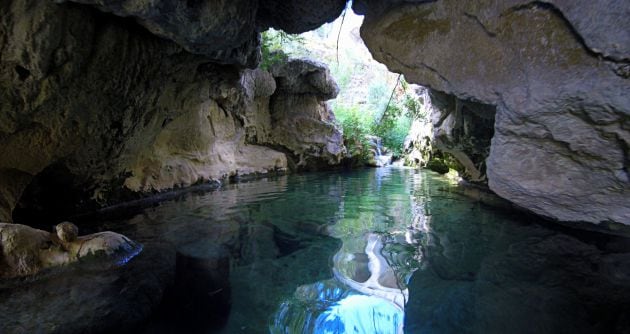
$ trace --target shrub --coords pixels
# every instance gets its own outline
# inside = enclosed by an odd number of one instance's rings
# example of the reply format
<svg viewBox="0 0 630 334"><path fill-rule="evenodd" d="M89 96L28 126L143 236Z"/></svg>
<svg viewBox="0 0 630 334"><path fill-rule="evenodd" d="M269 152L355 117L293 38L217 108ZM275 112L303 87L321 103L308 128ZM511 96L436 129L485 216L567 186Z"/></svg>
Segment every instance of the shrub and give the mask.
<svg viewBox="0 0 630 334"><path fill-rule="evenodd" d="M362 112L358 107L351 107L337 106L334 112L337 120L341 126L343 131L344 143L350 155L359 160L359 162L363 163L367 161L369 157L369 144L366 137L370 132L371 117Z"/></svg>
<svg viewBox="0 0 630 334"><path fill-rule="evenodd" d="M272 65L286 61L291 53L284 51L287 49L296 49L301 47L304 43L304 38L298 35L289 34L280 30L270 29L262 33L262 41L261 46L262 58L260 68L268 70Z"/></svg>

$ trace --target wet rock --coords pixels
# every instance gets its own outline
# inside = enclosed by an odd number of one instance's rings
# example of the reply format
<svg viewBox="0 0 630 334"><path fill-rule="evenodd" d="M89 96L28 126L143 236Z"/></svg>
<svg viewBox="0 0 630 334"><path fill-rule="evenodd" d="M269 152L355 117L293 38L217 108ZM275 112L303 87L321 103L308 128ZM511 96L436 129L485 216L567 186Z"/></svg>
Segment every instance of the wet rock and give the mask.
<svg viewBox="0 0 630 334"><path fill-rule="evenodd" d="M72 242L76 240L78 236L78 227L75 225L66 221L55 226L55 230L58 238L63 242Z"/></svg>
<svg viewBox="0 0 630 334"><path fill-rule="evenodd" d="M387 148L382 146L382 138L376 136L366 135L366 140L369 146L369 152L368 156L367 165L371 167L383 167L391 164L393 158L393 154L389 153Z"/></svg>
<svg viewBox="0 0 630 334"><path fill-rule="evenodd" d="M449 167L442 161L438 159L432 159L434 160L430 160L426 165L426 168L431 170L440 174L445 174L449 172Z"/></svg>
<svg viewBox="0 0 630 334"><path fill-rule="evenodd" d="M0 245L2 252L0 262L0 278L25 276L35 274L46 268L61 266L95 257L109 259L113 264L124 263L136 255L141 251L142 246L119 234L112 232L103 232L77 237L78 231L75 225L66 222L56 226L56 233L53 234L27 226L18 224L0 224Z"/></svg>
<svg viewBox="0 0 630 334"><path fill-rule="evenodd" d="M538 4L521 1L475 3L456 1L422 2L389 2L385 5L371 1L360 1L368 12L360 33L374 57L387 65L393 71L403 73L408 80L465 100L496 107L496 116L486 171L490 188L502 197L536 213L562 221L611 222L626 224L630 221L630 207L626 204L630 193L627 155L630 140L627 119L630 114L630 82L615 70L630 58L624 45L628 45L628 21L618 16L628 12L627 4L616 4L610 8L595 8L586 1L552 1Z"/></svg>
<svg viewBox="0 0 630 334"><path fill-rule="evenodd" d="M91 333L132 332L150 316L157 308L162 299L164 290L173 280L175 268L175 252L161 244L145 244L145 250L126 265L107 268L74 265L43 272L35 276L21 279L0 280L0 333Z"/></svg>

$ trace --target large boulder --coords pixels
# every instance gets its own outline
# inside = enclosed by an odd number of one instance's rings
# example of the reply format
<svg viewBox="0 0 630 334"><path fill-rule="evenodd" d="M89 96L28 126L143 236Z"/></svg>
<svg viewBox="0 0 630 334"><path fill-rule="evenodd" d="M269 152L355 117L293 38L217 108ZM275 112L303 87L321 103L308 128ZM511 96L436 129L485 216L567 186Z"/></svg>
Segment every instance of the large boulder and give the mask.
<svg viewBox="0 0 630 334"><path fill-rule="evenodd" d="M274 147L281 146L293 159L297 169L309 169L324 168L339 164L345 153L341 131L337 128L334 115L326 101L337 96L339 89L327 67L323 64L308 60L293 59L273 66L271 72L276 81L277 88L270 101L271 133L268 144Z"/></svg>
<svg viewBox="0 0 630 334"><path fill-rule="evenodd" d="M487 163L487 175L490 188L502 197L539 214L563 221L610 222L630 224L630 187L629 162L630 132L627 121L630 115L630 84L628 72L630 21L626 19L630 10L627 2L609 2L609 6L595 5L587 1L484 1L472 2L447 0L435 2L389 1L385 4L375 1L362 1L358 3L367 14L360 33L376 59L388 65L391 71L404 73L407 80L454 96L463 101L470 101L496 107L494 131Z"/></svg>
<svg viewBox="0 0 630 334"><path fill-rule="evenodd" d="M66 265L91 258L107 259L113 264L124 264L141 251L143 247L122 235L112 232L102 232L79 237L76 226L70 223L57 224L55 234L29 227L25 225L0 223L0 278L16 277L36 274L43 269Z"/></svg>

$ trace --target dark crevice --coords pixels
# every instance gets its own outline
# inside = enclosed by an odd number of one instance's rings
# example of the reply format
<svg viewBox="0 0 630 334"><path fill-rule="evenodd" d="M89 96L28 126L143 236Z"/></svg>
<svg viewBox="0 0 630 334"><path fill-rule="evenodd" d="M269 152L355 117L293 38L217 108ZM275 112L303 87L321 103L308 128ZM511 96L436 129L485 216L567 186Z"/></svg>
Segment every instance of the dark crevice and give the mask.
<svg viewBox="0 0 630 334"><path fill-rule="evenodd" d="M26 80L29 76L30 78L31 73L29 70L19 65L16 65L15 67L15 71L17 74L19 79L22 81Z"/></svg>
<svg viewBox="0 0 630 334"><path fill-rule="evenodd" d="M488 36L493 38L497 36L495 32L490 31L479 19L478 17L472 14L468 13L464 13L464 17L465 16L475 21Z"/></svg>
<svg viewBox="0 0 630 334"><path fill-rule="evenodd" d="M60 163L56 163L46 168L34 177L23 193L13 212L13 222L40 228L46 230L50 230L51 226L67 219L81 210L92 210L96 208L88 204L90 196L88 189L82 185L75 175L70 172L67 167Z"/></svg>

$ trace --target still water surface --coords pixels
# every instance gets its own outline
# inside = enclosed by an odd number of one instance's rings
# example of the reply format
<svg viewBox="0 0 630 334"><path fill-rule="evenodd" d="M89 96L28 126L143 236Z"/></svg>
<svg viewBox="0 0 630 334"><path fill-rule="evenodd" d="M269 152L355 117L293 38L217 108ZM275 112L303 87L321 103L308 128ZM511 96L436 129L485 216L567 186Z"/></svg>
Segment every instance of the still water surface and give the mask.
<svg viewBox="0 0 630 334"><path fill-rule="evenodd" d="M175 282L161 308L141 332L146 333L197 332L196 333L573 333L622 332L630 330L630 259L627 239L569 230L514 212L501 212L460 195L449 181L431 172L398 168L381 168L341 173L318 173L286 176L228 185L219 191L190 194L145 210L130 219L107 222L102 227L122 232L150 247L159 243L177 251Z"/></svg>

